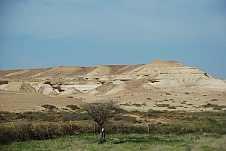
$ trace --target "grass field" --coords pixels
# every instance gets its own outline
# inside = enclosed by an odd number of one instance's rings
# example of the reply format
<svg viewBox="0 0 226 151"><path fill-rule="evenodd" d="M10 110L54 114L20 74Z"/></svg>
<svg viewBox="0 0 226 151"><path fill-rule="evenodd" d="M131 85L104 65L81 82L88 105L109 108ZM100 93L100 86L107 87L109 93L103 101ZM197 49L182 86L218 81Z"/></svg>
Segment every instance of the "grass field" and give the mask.
<svg viewBox="0 0 226 151"><path fill-rule="evenodd" d="M52 151L60 150L63 151L103 151L110 150L114 151L147 150L165 151L169 150L174 151L226 151L226 111L208 112L202 112L158 111L150 110L147 112L141 112L137 111L129 112L128 111L120 112L114 115L105 126L106 132L107 133L106 138L107 142L103 144L98 144L99 132L98 126L95 123L86 113L76 112L32 112L16 113L4 111L0 111L0 145L1 143L0 150L7 151L31 151L35 150ZM151 120L165 120L162 122L150 123Z"/></svg>
<svg viewBox="0 0 226 151"><path fill-rule="evenodd" d="M61 137L56 139L38 140L32 141L19 142L8 145L2 146L2 151L31 151L36 150L55 151L59 150L60 151L101 151L99 150L105 151L109 150L110 151L133 151L137 150L167 151L167 150L172 151L222 151L226 150L226 135L208 134L195 133L178 135L174 134L110 134L106 136L107 142L104 144L98 144L98 139L99 135L95 133L88 133L86 134L82 134L70 136Z"/></svg>

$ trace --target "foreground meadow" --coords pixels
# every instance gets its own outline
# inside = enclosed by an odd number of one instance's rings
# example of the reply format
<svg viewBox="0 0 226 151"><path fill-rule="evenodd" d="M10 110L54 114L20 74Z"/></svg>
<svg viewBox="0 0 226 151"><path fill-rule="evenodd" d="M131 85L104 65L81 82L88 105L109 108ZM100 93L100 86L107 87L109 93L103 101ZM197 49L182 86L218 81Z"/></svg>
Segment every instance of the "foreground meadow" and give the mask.
<svg viewBox="0 0 226 151"><path fill-rule="evenodd" d="M103 150L116 151L114 150L123 151L137 150L167 151L165 150L174 151L222 151L226 150L226 135L208 134L195 133L189 134L182 134L178 135L174 134L146 134L148 133L142 134L111 134L107 135L107 142L103 144L98 144L98 139L99 135L94 133L88 133L84 134L80 134L71 136L67 136L54 139L40 140L20 142L14 143L10 145L6 145L2 147L3 151L30 151L37 150L54 151L58 150L61 151L98 151Z"/></svg>
<svg viewBox="0 0 226 151"><path fill-rule="evenodd" d="M38 150L53 151L57 150L68 151L86 151L113 150L123 151L138 150L149 150L164 151L168 150L177 151L196 151L222 151L226 150L226 111L208 112L192 112L170 111L158 111L150 110L146 112L134 111L128 111L120 110L115 113L104 126L106 130L106 143L100 144L98 143L99 135L99 130L98 126L90 117L86 112L81 111L81 109L76 109L72 111L65 111L57 112L53 111L16 113L4 111L1 111L0 126L0 150L7 151L11 150L14 151L29 151Z"/></svg>

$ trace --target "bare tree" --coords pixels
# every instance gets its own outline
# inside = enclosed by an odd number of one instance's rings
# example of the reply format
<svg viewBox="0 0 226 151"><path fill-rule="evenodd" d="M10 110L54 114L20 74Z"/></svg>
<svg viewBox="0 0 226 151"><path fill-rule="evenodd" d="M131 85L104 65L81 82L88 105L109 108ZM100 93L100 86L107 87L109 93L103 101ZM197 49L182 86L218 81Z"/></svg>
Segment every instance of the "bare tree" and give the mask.
<svg viewBox="0 0 226 151"><path fill-rule="evenodd" d="M106 141L105 138L105 131L103 127L103 125L107 122L109 118L114 112L118 107L116 102L111 100L109 101L98 101L94 103L90 103L83 105L83 109L88 112L88 113L97 124L99 125L100 129L100 137L99 142L102 143Z"/></svg>

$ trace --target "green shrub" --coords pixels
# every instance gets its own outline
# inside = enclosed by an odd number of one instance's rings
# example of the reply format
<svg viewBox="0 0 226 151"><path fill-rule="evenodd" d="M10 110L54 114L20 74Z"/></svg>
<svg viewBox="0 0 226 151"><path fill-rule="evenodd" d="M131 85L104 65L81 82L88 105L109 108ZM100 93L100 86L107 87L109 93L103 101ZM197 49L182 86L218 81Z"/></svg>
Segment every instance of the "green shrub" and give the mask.
<svg viewBox="0 0 226 151"><path fill-rule="evenodd" d="M73 110L80 109L77 105L68 105L65 107L67 107Z"/></svg>
<svg viewBox="0 0 226 151"><path fill-rule="evenodd" d="M0 114L11 114L11 112L7 111L0 111Z"/></svg>
<svg viewBox="0 0 226 151"><path fill-rule="evenodd" d="M138 122L135 117L121 116L120 116L113 117L113 120L116 121L126 121L127 124L129 122L134 123L138 123Z"/></svg>
<svg viewBox="0 0 226 151"><path fill-rule="evenodd" d="M130 112L138 113L140 111L138 110L133 110Z"/></svg>
<svg viewBox="0 0 226 151"><path fill-rule="evenodd" d="M156 110L150 109L149 108L148 113L156 113L160 114L163 113L167 113L169 111L165 110Z"/></svg>
<svg viewBox="0 0 226 151"><path fill-rule="evenodd" d="M213 110L221 110L225 107L220 106L217 106L213 107Z"/></svg>
<svg viewBox="0 0 226 151"><path fill-rule="evenodd" d="M218 99L211 99L213 100L209 100L212 101L218 101Z"/></svg>
<svg viewBox="0 0 226 151"><path fill-rule="evenodd" d="M55 106L47 104L40 106L42 107L49 110L50 111L54 111L52 110L57 109Z"/></svg>
<svg viewBox="0 0 226 151"><path fill-rule="evenodd" d="M156 104L157 107L169 107L171 105L169 104Z"/></svg>
<svg viewBox="0 0 226 151"><path fill-rule="evenodd" d="M127 106L131 106L131 104L125 103L126 104L121 104L119 105Z"/></svg>
<svg viewBox="0 0 226 151"><path fill-rule="evenodd" d="M32 114L34 112L30 111L26 111L26 112L23 113L25 114Z"/></svg>
<svg viewBox="0 0 226 151"><path fill-rule="evenodd" d="M221 109L226 108L226 106L224 105L218 106L220 105L208 103L206 105L202 105L202 107L207 108L211 108L212 106L213 110L223 110Z"/></svg>
<svg viewBox="0 0 226 151"><path fill-rule="evenodd" d="M133 106L140 107L143 105L141 104L134 103L133 105L132 103Z"/></svg>
<svg viewBox="0 0 226 151"><path fill-rule="evenodd" d="M176 107L174 106L170 106L166 109L176 109Z"/></svg>

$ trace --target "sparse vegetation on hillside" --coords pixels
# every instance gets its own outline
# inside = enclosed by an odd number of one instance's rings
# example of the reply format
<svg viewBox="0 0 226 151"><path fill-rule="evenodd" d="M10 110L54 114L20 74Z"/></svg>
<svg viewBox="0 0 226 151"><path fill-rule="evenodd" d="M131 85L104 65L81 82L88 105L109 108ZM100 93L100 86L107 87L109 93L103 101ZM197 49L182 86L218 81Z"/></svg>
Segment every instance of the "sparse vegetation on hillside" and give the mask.
<svg viewBox="0 0 226 151"><path fill-rule="evenodd" d="M202 107L207 108L212 108L214 110L223 110L221 109L226 108L226 106L224 105L220 105L208 103L206 105L202 105Z"/></svg>

